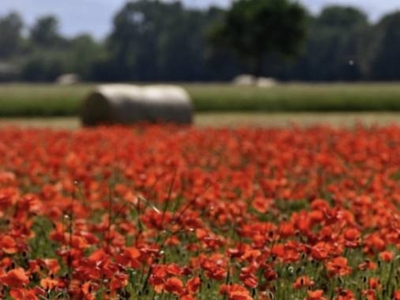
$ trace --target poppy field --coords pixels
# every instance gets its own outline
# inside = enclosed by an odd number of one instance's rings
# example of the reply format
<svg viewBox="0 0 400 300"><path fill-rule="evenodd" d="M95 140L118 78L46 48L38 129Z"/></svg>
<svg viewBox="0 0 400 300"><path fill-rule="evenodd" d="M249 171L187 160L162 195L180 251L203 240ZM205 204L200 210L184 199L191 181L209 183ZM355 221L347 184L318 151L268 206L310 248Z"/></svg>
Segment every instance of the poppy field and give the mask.
<svg viewBox="0 0 400 300"><path fill-rule="evenodd" d="M309 128L201 128L146 125L129 128L114 127L68 131L64 130L3 128L0 134L0 299L202 299L246 300L253 299L321 300L326 299L400 299L400 127L394 126L345 129L317 126Z"/></svg>

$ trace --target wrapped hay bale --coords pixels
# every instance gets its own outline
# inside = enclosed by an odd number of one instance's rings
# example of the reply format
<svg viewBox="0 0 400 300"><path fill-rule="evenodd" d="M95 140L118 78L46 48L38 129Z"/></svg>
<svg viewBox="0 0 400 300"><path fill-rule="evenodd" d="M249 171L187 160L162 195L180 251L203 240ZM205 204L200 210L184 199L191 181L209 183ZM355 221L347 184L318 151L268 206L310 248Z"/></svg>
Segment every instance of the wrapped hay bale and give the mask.
<svg viewBox="0 0 400 300"><path fill-rule="evenodd" d="M261 88L269 88L273 87L277 85L277 81L275 79L271 78L259 77L257 80L257 86Z"/></svg>
<svg viewBox="0 0 400 300"><path fill-rule="evenodd" d="M56 80L56 84L61 85L72 85L76 84L80 82L80 79L79 75L75 74L62 74L64 75L60 75Z"/></svg>
<svg viewBox="0 0 400 300"><path fill-rule="evenodd" d="M239 86L253 86L256 82L256 78L252 75L247 74L243 74L234 78L232 82L233 82L234 85Z"/></svg>
<svg viewBox="0 0 400 300"><path fill-rule="evenodd" d="M81 119L84 126L92 126L104 124L131 124L137 122L169 122L181 124L191 124L193 119L193 109L190 97L184 89L176 86L162 85L158 85L143 87L132 85L118 84L112 85L103 85L96 88L84 101L81 113Z"/></svg>

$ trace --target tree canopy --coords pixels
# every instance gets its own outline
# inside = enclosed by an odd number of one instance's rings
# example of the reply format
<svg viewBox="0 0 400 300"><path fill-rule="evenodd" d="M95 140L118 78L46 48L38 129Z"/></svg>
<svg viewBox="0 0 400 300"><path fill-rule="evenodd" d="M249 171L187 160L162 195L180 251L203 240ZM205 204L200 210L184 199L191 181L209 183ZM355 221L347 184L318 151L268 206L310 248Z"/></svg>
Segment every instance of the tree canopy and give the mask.
<svg viewBox="0 0 400 300"><path fill-rule="evenodd" d="M111 33L102 40L96 40L87 34L71 37L62 36L61 25L56 16L46 15L39 18L31 26L27 26L21 16L15 12L0 16L0 80L54 81L60 74L74 72L87 81L227 81L239 74L251 72L261 76L275 77L279 80L319 81L392 80L400 80L400 70L397 57L400 50L400 12L389 13L375 24L370 23L365 13L354 7L333 5L325 7L318 15L309 14L295 0L235 0L229 10L219 8L197 9L185 7L178 1L139 0L126 2L114 16Z"/></svg>
<svg viewBox="0 0 400 300"><path fill-rule="evenodd" d="M395 12L384 17L377 25L376 35L378 40L377 47L372 63L372 69L373 79L382 80L391 80L400 79L400 65L399 61L400 47L400 12Z"/></svg>
<svg viewBox="0 0 400 300"><path fill-rule="evenodd" d="M62 40L61 36L58 31L59 27L59 23L57 17L50 15L39 18L33 26L30 31L30 38L33 43L39 46L44 47L52 47L60 44L61 40Z"/></svg>
<svg viewBox="0 0 400 300"><path fill-rule="evenodd" d="M136 80L154 81L167 79L175 81L183 81L200 80L208 76L208 72L203 51L206 47L206 41L204 33L205 28L222 14L222 10L212 9L206 11L185 9L180 2L165 3L160 1L150 1L143 0L127 3L115 17L113 30L108 40L107 45L118 71L116 76Z"/></svg>
<svg viewBox="0 0 400 300"><path fill-rule="evenodd" d="M18 54L21 46L21 35L23 27L23 23L22 19L18 13L13 12L1 18L0 19L0 59L6 59Z"/></svg>
<svg viewBox="0 0 400 300"><path fill-rule="evenodd" d="M282 54L289 57L297 55L304 40L306 35L306 10L299 4L290 0L239 0L234 2L231 8L226 14L224 21L215 27L211 34L211 40L214 45L227 48L232 50L245 62L251 66L253 73L257 76L261 75L264 59L267 54Z"/></svg>

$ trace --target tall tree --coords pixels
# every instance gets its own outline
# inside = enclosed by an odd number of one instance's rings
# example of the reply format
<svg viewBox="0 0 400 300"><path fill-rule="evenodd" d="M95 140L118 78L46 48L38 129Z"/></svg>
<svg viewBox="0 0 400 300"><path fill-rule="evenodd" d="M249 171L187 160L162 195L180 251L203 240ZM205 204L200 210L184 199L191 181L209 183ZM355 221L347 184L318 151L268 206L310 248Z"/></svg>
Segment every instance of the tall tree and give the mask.
<svg viewBox="0 0 400 300"><path fill-rule="evenodd" d="M58 20L55 16L50 15L39 18L33 26L30 31L30 38L33 43L38 46L47 48L57 46L61 44L62 39L60 34L58 30L59 25Z"/></svg>
<svg viewBox="0 0 400 300"><path fill-rule="evenodd" d="M13 12L7 15L0 19L0 58L7 59L13 56L17 55L20 49L21 38L21 34L23 27L23 22L19 14Z"/></svg>
<svg viewBox="0 0 400 300"><path fill-rule="evenodd" d="M84 34L78 36L69 41L70 46L68 50L70 55L70 62L72 69L72 71L80 75L82 79L89 80L93 79L92 69L94 64L102 58L106 54L101 44L97 42L89 35Z"/></svg>
<svg viewBox="0 0 400 300"><path fill-rule="evenodd" d="M22 79L27 81L42 82L50 82L54 81L57 77L64 73L68 73L73 71L69 62L68 52L54 51L43 51L41 52L37 52L29 56L26 60L23 66L21 71L21 75Z"/></svg>
<svg viewBox="0 0 400 300"><path fill-rule="evenodd" d="M167 2L159 1L140 0L127 3L115 17L113 31L108 41L109 49L115 66L118 71L118 79L130 80L153 81L165 80L172 81L181 81L202 80L207 76L204 61L205 38L203 32L208 20L212 18L212 14L208 15L208 11L187 9L178 1Z"/></svg>
<svg viewBox="0 0 400 300"><path fill-rule="evenodd" d="M234 1L231 8L227 13L224 22L215 27L211 34L211 42L217 47L224 47L232 50L244 61L250 66L254 75L259 76L263 73L264 58L269 54L278 54L290 57L296 56L298 54L306 35L306 11L301 5L294 1L290 0L240 0Z"/></svg>
<svg viewBox="0 0 400 300"><path fill-rule="evenodd" d="M309 55L315 54L315 58L320 58L320 61L315 61L321 72L321 79L334 80L351 80L360 79L364 69L365 74L366 64L366 49L368 26L367 16L363 12L356 8L343 6L329 6L324 8L320 15L317 19L313 31L315 33L313 43L315 52Z"/></svg>
<svg viewBox="0 0 400 300"><path fill-rule="evenodd" d="M306 48L304 52L293 66L285 65L284 69L280 71L280 75L287 79L319 81L342 81L364 79L368 77L371 43L371 32L367 17L363 12L354 7L338 6L326 6L318 16L309 16L309 31L307 39Z"/></svg>
<svg viewBox="0 0 400 300"><path fill-rule="evenodd" d="M372 78L379 80L400 80L400 65L399 61L400 45L400 12L396 12L384 16L381 21L377 24L375 29L377 37L377 48L375 53L375 57L372 62Z"/></svg>
<svg viewBox="0 0 400 300"><path fill-rule="evenodd" d="M332 5L324 8L321 13L317 20L317 24L326 27L340 29L344 30L355 27L360 26L364 26L368 24L367 18L365 14L361 11L355 7L347 6Z"/></svg>
<svg viewBox="0 0 400 300"><path fill-rule="evenodd" d="M149 80L153 79L154 74L158 74L157 65L158 56L157 53L157 47L158 39L164 23L169 17L168 11L164 11L170 5L155 1L151 1L141 0L136 2L128 2L117 14L114 19L114 27L111 35L108 41L108 46L115 64L118 70L118 79Z"/></svg>

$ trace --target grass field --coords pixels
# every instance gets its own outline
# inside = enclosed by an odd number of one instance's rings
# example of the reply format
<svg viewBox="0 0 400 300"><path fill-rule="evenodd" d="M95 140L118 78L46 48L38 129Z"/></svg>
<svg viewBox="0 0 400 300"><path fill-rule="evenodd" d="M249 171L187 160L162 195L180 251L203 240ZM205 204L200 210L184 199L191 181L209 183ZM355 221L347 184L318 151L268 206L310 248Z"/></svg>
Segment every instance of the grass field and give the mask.
<svg viewBox="0 0 400 300"><path fill-rule="evenodd" d="M250 87L235 87L230 85L214 84L187 84L183 85L192 97L196 112L333 112L384 111L400 111L400 84L395 83L347 84L282 84L269 89ZM24 117L77 116L82 100L94 86L89 84L65 87L50 85L9 84L0 86L0 117Z"/></svg>

